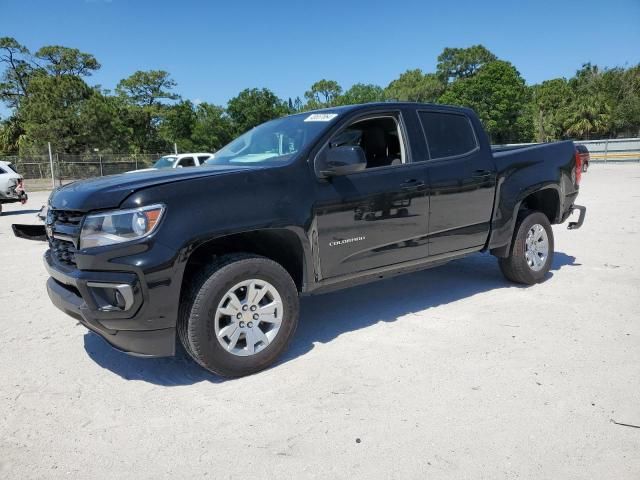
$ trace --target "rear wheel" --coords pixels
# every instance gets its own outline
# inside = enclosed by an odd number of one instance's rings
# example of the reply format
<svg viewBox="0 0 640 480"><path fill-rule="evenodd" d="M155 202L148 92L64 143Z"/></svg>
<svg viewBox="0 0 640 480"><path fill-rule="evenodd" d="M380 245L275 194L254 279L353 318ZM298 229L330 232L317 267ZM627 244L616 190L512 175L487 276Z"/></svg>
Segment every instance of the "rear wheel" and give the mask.
<svg viewBox="0 0 640 480"><path fill-rule="evenodd" d="M542 212L532 212L528 211L521 214L517 223L511 248L510 255L506 258L499 258L499 264L502 272L506 278L514 282L531 285L542 281L550 269L553 258L554 248L553 232L548 218Z"/></svg>
<svg viewBox="0 0 640 480"><path fill-rule="evenodd" d="M181 306L181 316L178 329L182 344L193 359L205 368L222 376L235 377L254 373L271 365L286 348L296 329L298 318L298 295L294 282L286 270L275 262L267 258L246 254L234 254L220 257L196 276L188 287Z"/></svg>

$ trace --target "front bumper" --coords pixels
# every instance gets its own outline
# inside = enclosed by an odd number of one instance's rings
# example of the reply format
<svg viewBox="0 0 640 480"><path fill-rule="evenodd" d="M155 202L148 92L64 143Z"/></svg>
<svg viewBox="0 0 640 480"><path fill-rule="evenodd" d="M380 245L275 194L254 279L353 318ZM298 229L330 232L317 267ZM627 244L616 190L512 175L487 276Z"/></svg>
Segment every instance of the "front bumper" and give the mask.
<svg viewBox="0 0 640 480"><path fill-rule="evenodd" d="M102 337L115 348L132 355L157 357L175 355L175 328L152 329L144 329L145 320L139 314L144 300L137 274L125 272L87 271L72 269L65 269L53 264L49 250L44 254L44 263L50 277L47 282L48 295L56 307L76 319L86 327ZM105 305L101 292L110 285L124 293L124 309L116 310Z"/></svg>

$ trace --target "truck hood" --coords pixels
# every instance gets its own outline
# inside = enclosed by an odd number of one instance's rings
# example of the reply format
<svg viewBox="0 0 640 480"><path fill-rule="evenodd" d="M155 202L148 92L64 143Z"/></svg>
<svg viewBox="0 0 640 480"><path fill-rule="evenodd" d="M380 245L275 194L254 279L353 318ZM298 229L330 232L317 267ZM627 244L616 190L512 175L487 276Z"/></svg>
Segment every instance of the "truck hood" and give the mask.
<svg viewBox="0 0 640 480"><path fill-rule="evenodd" d="M252 169L250 167L226 166L219 166L196 167L185 169L160 169L148 171L126 173L73 182L53 191L49 199L49 206L54 209L84 211L103 209L116 208L130 195L139 190L163 184L186 181L192 179L223 175Z"/></svg>

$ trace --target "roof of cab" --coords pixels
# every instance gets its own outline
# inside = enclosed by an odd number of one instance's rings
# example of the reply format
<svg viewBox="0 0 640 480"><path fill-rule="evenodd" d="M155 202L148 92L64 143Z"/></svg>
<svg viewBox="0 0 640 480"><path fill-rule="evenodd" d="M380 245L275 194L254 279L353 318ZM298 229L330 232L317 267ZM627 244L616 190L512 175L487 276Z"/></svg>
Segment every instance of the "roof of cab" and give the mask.
<svg viewBox="0 0 640 480"><path fill-rule="evenodd" d="M356 110L374 108L390 108L409 107L418 108L423 107L440 108L444 110L470 110L469 108L460 106L442 104L411 102L392 101L388 102L376 102L330 107L302 112L300 114L317 113L344 113Z"/></svg>

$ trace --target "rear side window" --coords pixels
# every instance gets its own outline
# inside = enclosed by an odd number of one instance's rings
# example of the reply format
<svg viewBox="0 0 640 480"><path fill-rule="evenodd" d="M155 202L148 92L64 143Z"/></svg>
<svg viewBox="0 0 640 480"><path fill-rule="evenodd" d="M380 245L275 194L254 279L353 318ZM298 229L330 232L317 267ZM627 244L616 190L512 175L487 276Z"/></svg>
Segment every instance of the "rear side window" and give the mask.
<svg viewBox="0 0 640 480"><path fill-rule="evenodd" d="M1 166L0 169L0 174L5 174L7 173Z"/></svg>
<svg viewBox="0 0 640 480"><path fill-rule="evenodd" d="M440 112L418 112L427 141L431 158L435 159L463 155L471 152L479 146L472 126L468 118L464 115Z"/></svg>

